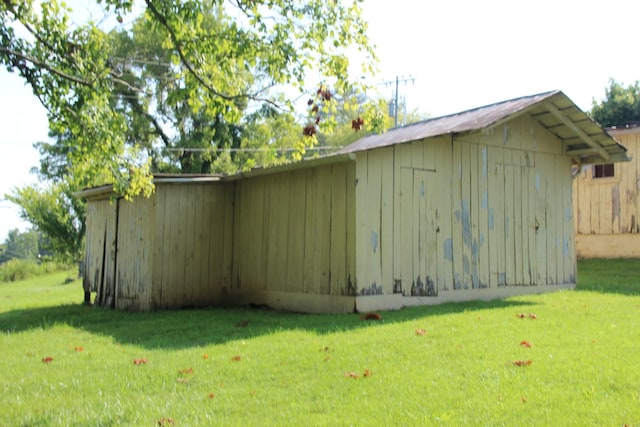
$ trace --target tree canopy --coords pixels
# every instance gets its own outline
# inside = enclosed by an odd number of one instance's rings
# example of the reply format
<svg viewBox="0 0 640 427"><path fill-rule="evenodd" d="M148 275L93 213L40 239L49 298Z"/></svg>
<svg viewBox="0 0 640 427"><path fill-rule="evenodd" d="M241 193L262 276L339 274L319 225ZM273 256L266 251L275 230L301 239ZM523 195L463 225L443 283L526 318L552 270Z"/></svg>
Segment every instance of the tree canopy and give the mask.
<svg viewBox="0 0 640 427"><path fill-rule="evenodd" d="M127 197L152 191L150 175L155 171L197 172L228 171L240 164L248 167L256 163L241 148L299 149L315 144L314 138L302 139L302 127L330 126L331 96L323 97L322 110L310 112L309 121L300 126L294 118L294 101L282 95L282 86L294 88L301 97L364 91L364 86L351 73L349 57L356 52L364 59L362 73L373 73L376 59L368 40L359 2L312 0L146 0L136 5L130 0L97 0L114 18L115 27L107 33L94 20L76 24L71 10L62 1L4 0L0 4L0 63L22 76L48 111L50 134L55 142L39 144L43 159L40 171L57 182L65 182L71 190L110 181L118 193ZM366 108L355 115L373 118L364 126L382 125ZM276 151L261 154L261 161L278 161ZM128 23L133 10L142 12Z"/></svg>
<svg viewBox="0 0 640 427"><path fill-rule="evenodd" d="M638 81L625 88L622 83L610 78L609 87L605 89L605 99L597 103L594 98L592 102L591 117L601 125L607 127L618 126L622 126L630 124L640 124L640 85Z"/></svg>

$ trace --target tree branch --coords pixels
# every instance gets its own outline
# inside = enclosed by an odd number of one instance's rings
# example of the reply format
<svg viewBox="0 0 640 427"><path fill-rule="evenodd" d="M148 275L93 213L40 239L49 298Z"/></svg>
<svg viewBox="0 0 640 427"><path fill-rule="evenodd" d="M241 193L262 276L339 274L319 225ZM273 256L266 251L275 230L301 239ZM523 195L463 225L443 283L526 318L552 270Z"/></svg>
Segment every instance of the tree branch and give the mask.
<svg viewBox="0 0 640 427"><path fill-rule="evenodd" d="M246 97L246 95L232 96L224 94L218 91L205 81L196 71L184 53L181 47L181 42L179 41L175 32L168 22L165 16L159 12L151 0L145 0L146 5L159 22L163 25L168 32L183 65L186 67L190 74L192 74L197 81L213 94L229 101L233 101L233 100Z"/></svg>
<svg viewBox="0 0 640 427"><path fill-rule="evenodd" d="M77 84L88 87L92 87L91 83L85 80L59 70L27 54L20 52L14 50L0 45L0 54L5 54L8 56L14 56L29 62L33 64L38 67L45 69L54 74L62 78Z"/></svg>

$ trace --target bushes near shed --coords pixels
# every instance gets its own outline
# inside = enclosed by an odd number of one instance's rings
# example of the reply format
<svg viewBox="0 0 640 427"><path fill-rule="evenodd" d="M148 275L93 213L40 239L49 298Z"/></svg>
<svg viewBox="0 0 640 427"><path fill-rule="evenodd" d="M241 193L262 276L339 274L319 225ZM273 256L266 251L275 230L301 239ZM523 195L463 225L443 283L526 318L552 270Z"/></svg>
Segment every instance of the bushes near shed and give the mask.
<svg viewBox="0 0 640 427"><path fill-rule="evenodd" d="M72 267L64 263L53 261L48 261L40 262L32 260L16 259L12 259L0 265L0 283L17 281L55 272L72 269Z"/></svg>

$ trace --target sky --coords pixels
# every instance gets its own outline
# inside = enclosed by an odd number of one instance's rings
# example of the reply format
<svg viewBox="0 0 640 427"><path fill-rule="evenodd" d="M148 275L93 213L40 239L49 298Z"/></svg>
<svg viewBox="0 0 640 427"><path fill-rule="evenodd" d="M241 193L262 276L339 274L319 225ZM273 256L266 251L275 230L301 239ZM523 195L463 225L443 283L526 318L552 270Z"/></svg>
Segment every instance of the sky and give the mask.
<svg viewBox="0 0 640 427"><path fill-rule="evenodd" d="M593 100L603 100L610 77L628 85L640 79L640 55L636 53L638 39L637 18L640 14L640 2L636 0L583 1L561 0L538 0L534 2L491 0L365 0L361 3L369 28L368 33L380 60L378 75L369 79L384 95L391 97L396 86L382 84L397 78L413 80L399 84L399 96L406 98L407 108L435 117L518 97L557 89L562 91L584 111L590 110ZM30 225L20 220L18 207L3 199L13 188L36 182L36 178L28 172L38 164L38 154L32 147L33 143L47 139L47 122L44 109L20 79L2 69L0 73L0 241L4 240L9 230L15 228L25 231Z"/></svg>

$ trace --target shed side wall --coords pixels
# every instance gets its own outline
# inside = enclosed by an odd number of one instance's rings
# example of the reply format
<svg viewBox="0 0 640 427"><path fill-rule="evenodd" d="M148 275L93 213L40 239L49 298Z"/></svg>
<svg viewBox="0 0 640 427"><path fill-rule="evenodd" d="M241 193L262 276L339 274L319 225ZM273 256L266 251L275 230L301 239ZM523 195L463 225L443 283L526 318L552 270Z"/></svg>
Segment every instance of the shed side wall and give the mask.
<svg viewBox="0 0 640 427"><path fill-rule="evenodd" d="M235 183L234 235L232 278L229 293L253 303L267 303L265 294L281 295L277 298L269 298L268 304L279 308L300 309L286 302L286 294L339 297L351 294L350 286L355 275L355 261L353 257L353 222L355 205L349 201L354 197L354 167L351 161L242 180Z"/></svg>
<svg viewBox="0 0 640 427"><path fill-rule="evenodd" d="M575 231L576 235L576 249L579 257L591 258L596 257L606 258L613 257L637 257L640 252L640 180L638 176L640 145L640 128L631 130L613 131L609 132L627 148L631 161L614 164L614 176L609 178L593 178L593 166L589 165L582 167L578 176L574 179L573 188L575 196L573 204L576 215Z"/></svg>
<svg viewBox="0 0 640 427"><path fill-rule="evenodd" d="M155 198L148 198L140 197L131 202L123 200L119 201L118 226L118 242L116 274L117 292L115 305L116 309L139 310L145 311L150 309L150 301L152 281L151 272L151 265L153 246L152 238L155 219L153 207Z"/></svg>
<svg viewBox="0 0 640 427"><path fill-rule="evenodd" d="M392 295L408 297L428 297L434 300L456 300L455 294L460 291L461 299L468 299L469 291L476 290L478 297L510 293L499 289L517 286L536 286L530 292L542 291L546 285L575 284L575 252L571 203L571 159L562 153L562 143L528 115L523 115L498 128L465 136L435 138L357 154L356 239L358 309L369 307L364 302L368 296ZM413 301L405 300L407 306Z"/></svg>
<svg viewBox="0 0 640 427"><path fill-rule="evenodd" d="M155 194L149 200L148 209L149 215L141 226L147 228L146 238L150 239L151 253L148 265L152 266L146 283L150 309L164 309L186 307L203 307L221 304L221 292L230 276L230 264L226 259L226 254L231 252L231 242L229 232L233 202L233 184L206 183L173 184L163 183L157 185ZM129 265L128 272L133 271L134 267ZM145 209L140 205L140 211Z"/></svg>

